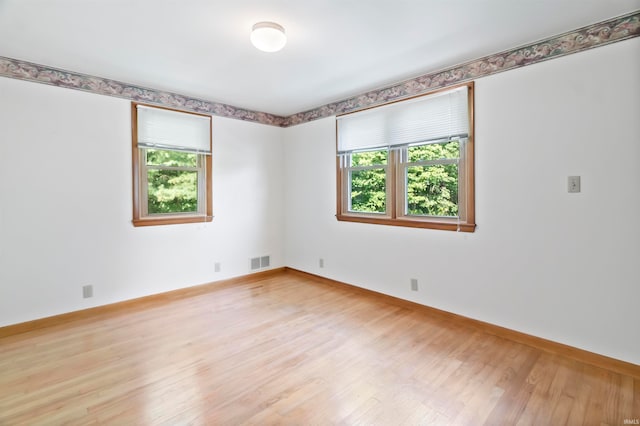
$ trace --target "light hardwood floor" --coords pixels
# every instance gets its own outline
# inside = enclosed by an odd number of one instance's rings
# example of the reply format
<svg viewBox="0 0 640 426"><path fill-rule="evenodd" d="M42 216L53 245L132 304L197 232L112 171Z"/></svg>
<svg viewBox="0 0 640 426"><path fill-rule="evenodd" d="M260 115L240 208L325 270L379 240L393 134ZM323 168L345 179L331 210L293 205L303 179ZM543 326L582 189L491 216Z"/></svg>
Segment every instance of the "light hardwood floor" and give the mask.
<svg viewBox="0 0 640 426"><path fill-rule="evenodd" d="M283 272L256 282L241 283L179 299L140 303L63 324L0 338L0 425L111 424L115 425L252 424L368 424L391 425L445 424L620 425L640 419L640 379L620 374L489 334L465 324L447 320L422 310L391 303L387 299L323 283L293 272Z"/></svg>

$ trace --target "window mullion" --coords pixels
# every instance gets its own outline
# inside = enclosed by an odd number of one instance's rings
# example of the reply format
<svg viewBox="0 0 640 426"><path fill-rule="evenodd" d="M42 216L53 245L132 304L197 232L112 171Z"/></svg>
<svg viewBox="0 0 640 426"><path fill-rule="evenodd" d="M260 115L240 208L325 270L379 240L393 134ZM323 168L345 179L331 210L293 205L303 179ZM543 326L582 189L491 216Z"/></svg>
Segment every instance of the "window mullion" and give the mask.
<svg viewBox="0 0 640 426"><path fill-rule="evenodd" d="M208 178L206 174L206 168L204 165L205 159L203 155L198 155L197 160L197 191L198 195L197 206L197 210L198 214L206 214L206 179Z"/></svg>
<svg viewBox="0 0 640 426"><path fill-rule="evenodd" d="M344 177L343 182L344 181L342 195L343 193L343 211L347 212L352 210L351 195L351 188L352 184L351 179L351 174L348 167L351 162L351 153L343 157L343 164L342 172Z"/></svg>
<svg viewBox="0 0 640 426"><path fill-rule="evenodd" d="M359 166L346 166L345 168L350 171L360 171L367 170L380 169L385 167L385 165L381 164L379 165Z"/></svg>
<svg viewBox="0 0 640 426"><path fill-rule="evenodd" d="M387 196L388 200L387 209L387 214L393 219L397 219L397 205L398 201L397 198L398 188L397 171L400 158L398 149L394 148L390 148L388 158L387 181L388 179Z"/></svg>
<svg viewBox="0 0 640 426"><path fill-rule="evenodd" d="M403 163L407 166L428 166L441 165L456 164L460 164L460 158L452 158L450 159L428 160L423 160Z"/></svg>
<svg viewBox="0 0 640 426"><path fill-rule="evenodd" d="M147 165L145 164L146 169L149 170L165 170L186 171L193 171L198 172L203 168L198 166L196 167L191 167L173 166L151 165Z"/></svg>
<svg viewBox="0 0 640 426"><path fill-rule="evenodd" d="M458 166L459 177L458 175L458 221L466 221L467 215L467 203L468 199L467 178L467 168ZM461 140L459 164L466 165L467 149L467 141Z"/></svg>
<svg viewBox="0 0 640 426"><path fill-rule="evenodd" d="M139 148L139 160L140 176L139 181L140 203L141 216L144 217L148 215L148 170L146 156L146 149Z"/></svg>
<svg viewBox="0 0 640 426"><path fill-rule="evenodd" d="M395 205L394 219L400 218L405 216L406 192L405 172L407 157L407 146L401 146L396 149L396 160L394 163L395 171L394 169L395 189L395 198L394 207Z"/></svg>

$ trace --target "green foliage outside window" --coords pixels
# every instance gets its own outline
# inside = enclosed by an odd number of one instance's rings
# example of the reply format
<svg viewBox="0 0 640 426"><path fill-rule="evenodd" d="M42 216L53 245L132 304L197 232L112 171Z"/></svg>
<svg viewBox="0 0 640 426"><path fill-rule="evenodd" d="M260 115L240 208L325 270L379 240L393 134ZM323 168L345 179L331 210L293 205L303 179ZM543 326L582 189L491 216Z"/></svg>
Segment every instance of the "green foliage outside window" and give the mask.
<svg viewBox="0 0 640 426"><path fill-rule="evenodd" d="M430 144L413 146L408 147L408 161L411 162L432 160L445 159L455 159L459 158L460 149L460 145L459 141L455 140L447 143Z"/></svg>
<svg viewBox="0 0 640 426"><path fill-rule="evenodd" d="M406 177L407 181L407 213L411 215L446 216L458 216L458 164L440 164L438 165L419 165L407 167ZM460 155L460 144L457 140L442 144L433 144L421 145L408 148L408 161L410 162L450 159L457 159Z"/></svg>
<svg viewBox="0 0 640 426"><path fill-rule="evenodd" d="M410 166L407 170L407 213L411 215L450 216L458 216L458 168L457 164L445 164L447 165L423 166Z"/></svg>
<svg viewBox="0 0 640 426"><path fill-rule="evenodd" d="M351 198L351 210L359 212L386 213L386 171L383 169L371 169L369 170L351 171L351 178L352 185Z"/></svg>
<svg viewBox="0 0 640 426"><path fill-rule="evenodd" d="M384 150L371 151L361 152L356 152L351 154L351 167L361 166L382 165L386 165L388 160L388 152L385 148Z"/></svg>
<svg viewBox="0 0 640 426"><path fill-rule="evenodd" d="M350 176L351 180L351 210L359 212L381 213L385 213L386 209L386 171L382 166L387 164L388 150L384 150L361 152L351 154L351 167L378 165L382 167L371 169L352 171Z"/></svg>
<svg viewBox="0 0 640 426"><path fill-rule="evenodd" d="M147 149L146 154L146 160L149 167L147 172L148 184L148 214L157 214L198 212L198 172L194 170L185 170L180 168L192 169L197 167L198 155L193 153ZM162 167L171 167L171 169L166 169ZM154 166L161 166L155 169Z"/></svg>
<svg viewBox="0 0 640 426"><path fill-rule="evenodd" d="M417 164L407 166L406 171L407 203L407 214L412 215L445 216L458 216L458 164ZM351 154L351 167L380 165L378 168L351 171L350 175L351 189L351 211L375 213L384 213L386 209L386 170L382 167L387 164L387 150L381 150L355 153ZM460 158L460 143L456 141L440 144L431 144L407 147L407 163Z"/></svg>
<svg viewBox="0 0 640 426"><path fill-rule="evenodd" d="M147 165L154 166L179 167L197 167L197 159L198 155L194 153L176 151L152 149L146 149L146 159Z"/></svg>

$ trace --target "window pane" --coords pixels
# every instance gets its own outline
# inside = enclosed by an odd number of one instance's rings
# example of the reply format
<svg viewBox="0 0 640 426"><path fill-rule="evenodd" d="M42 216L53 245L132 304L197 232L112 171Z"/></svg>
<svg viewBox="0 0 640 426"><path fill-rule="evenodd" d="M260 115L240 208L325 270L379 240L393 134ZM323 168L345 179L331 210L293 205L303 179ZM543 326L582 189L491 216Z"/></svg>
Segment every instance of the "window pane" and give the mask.
<svg viewBox="0 0 640 426"><path fill-rule="evenodd" d="M378 165L386 165L387 163L388 152L387 148L382 150L371 151L361 152L355 152L351 154L351 167L363 166Z"/></svg>
<svg viewBox="0 0 640 426"><path fill-rule="evenodd" d="M198 154L185 152L166 150L146 149L146 157L147 165L174 167L197 167L197 158Z"/></svg>
<svg viewBox="0 0 640 426"><path fill-rule="evenodd" d="M445 165L421 166L415 166L407 167L407 215L413 215L444 216L458 216L458 164L447 164Z"/></svg>
<svg viewBox="0 0 640 426"><path fill-rule="evenodd" d="M428 144L408 147L408 161L411 162L432 160L445 159L455 159L460 157L460 142L456 140L446 143L432 144Z"/></svg>
<svg viewBox="0 0 640 426"><path fill-rule="evenodd" d="M148 170L148 214L198 212L198 175L197 171L161 170Z"/></svg>
<svg viewBox="0 0 640 426"><path fill-rule="evenodd" d="M377 169L354 171L350 171L350 182L351 186L350 191L351 203L351 207L350 211L359 212L386 213L386 170L382 168Z"/></svg>

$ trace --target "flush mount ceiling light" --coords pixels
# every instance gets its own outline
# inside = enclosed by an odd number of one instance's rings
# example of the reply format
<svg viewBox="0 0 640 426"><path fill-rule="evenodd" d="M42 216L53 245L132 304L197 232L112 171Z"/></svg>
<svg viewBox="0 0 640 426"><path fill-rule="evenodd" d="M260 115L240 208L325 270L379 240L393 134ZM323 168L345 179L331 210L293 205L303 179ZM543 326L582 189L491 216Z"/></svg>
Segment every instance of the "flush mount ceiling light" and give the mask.
<svg viewBox="0 0 640 426"><path fill-rule="evenodd" d="M258 49L267 52L275 52L281 50L285 45L287 41L284 28L279 24L272 22L259 22L252 26L251 40L252 44Z"/></svg>

